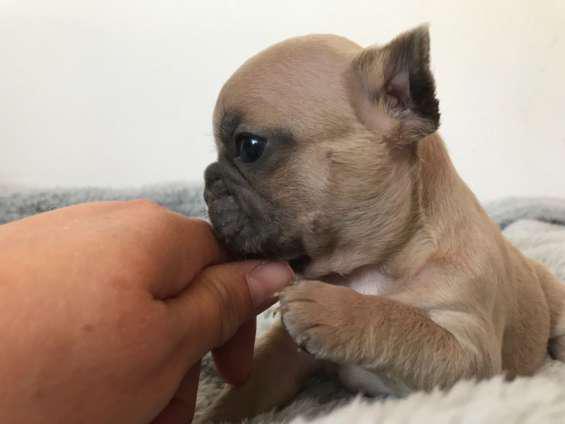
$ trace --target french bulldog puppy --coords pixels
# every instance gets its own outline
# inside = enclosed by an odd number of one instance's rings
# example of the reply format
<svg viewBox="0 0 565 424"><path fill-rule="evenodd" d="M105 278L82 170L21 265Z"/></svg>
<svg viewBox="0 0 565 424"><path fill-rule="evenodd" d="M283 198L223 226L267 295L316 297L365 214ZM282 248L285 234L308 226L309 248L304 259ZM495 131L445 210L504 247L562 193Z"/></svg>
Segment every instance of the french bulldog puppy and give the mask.
<svg viewBox="0 0 565 424"><path fill-rule="evenodd" d="M541 366L548 351L555 357L565 361L565 288L543 266L523 256L502 235L455 170L437 130L441 119L429 62L429 34L426 26L402 34L386 45L364 48L340 36L316 35L294 38L275 45L248 60L224 85L214 111L214 127L219 159L207 168L205 196L216 234L237 257L288 260L300 273L300 280L280 294L281 321L258 343L254 371L243 387L227 389L204 420L239 420L285 403L296 393L304 379L320 369L333 369L348 387L370 394L386 392L402 395L410 391L449 387L461 379L483 379L502 372L511 376L532 374Z"/></svg>

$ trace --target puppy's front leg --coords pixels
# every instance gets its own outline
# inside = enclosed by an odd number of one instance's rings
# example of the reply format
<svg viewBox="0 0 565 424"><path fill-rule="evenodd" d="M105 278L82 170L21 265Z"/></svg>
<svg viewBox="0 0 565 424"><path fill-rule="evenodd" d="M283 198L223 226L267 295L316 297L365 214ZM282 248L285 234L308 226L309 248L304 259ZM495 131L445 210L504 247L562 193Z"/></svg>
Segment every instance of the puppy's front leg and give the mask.
<svg viewBox="0 0 565 424"><path fill-rule="evenodd" d="M239 421L245 418L251 417L285 403L297 393L303 381L317 369L319 361L299 350L286 331L278 321L260 341L256 349L252 373L247 382L240 387L227 387L208 411L198 421L203 423L233 421Z"/></svg>
<svg viewBox="0 0 565 424"><path fill-rule="evenodd" d="M551 323L550 331L549 352L556 359L565 362L565 284L559 281L544 267L537 264L535 266L547 299L550 311Z"/></svg>
<svg viewBox="0 0 565 424"><path fill-rule="evenodd" d="M496 372L498 365L489 360L489 354L481 355L482 348L468 344L464 346L448 331L434 322L422 310L385 297L362 295L349 288L313 281L304 281L285 289L281 296L281 312L284 325L297 344L316 357L340 364L353 364L382 373L392 380L400 382L412 389L428 390L436 386L447 387L462 378L478 378L490 376Z"/></svg>

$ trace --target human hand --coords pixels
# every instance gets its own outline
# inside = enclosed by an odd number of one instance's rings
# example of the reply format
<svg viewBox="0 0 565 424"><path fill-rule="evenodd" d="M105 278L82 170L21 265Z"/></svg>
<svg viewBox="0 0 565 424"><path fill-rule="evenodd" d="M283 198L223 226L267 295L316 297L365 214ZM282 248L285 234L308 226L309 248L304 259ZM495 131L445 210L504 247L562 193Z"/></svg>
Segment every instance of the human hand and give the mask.
<svg viewBox="0 0 565 424"><path fill-rule="evenodd" d="M241 383L250 372L256 314L274 302L273 294L292 281L292 272L286 264L260 264L256 261L221 264L226 258L206 222L185 218L147 201L94 203L69 207L0 226L0 332L3 342L0 355L0 422L68 422L99 423L186 422L193 414L200 360L212 348L220 372L232 383Z"/></svg>

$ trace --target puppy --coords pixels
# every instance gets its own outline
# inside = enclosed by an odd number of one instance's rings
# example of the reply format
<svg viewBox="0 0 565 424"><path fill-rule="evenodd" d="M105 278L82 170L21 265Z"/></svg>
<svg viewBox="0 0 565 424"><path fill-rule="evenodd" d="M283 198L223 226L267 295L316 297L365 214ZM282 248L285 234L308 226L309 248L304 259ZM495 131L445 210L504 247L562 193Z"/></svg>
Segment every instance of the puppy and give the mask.
<svg viewBox="0 0 565 424"><path fill-rule="evenodd" d="M386 45L363 48L344 38L327 34L294 38L275 45L247 61L224 85L214 111L214 127L219 159L207 168L205 196L211 220L219 238L236 256L287 260L302 273L299 281L280 295L281 320L257 346L254 372L243 387L226 389L205 420L241 419L285 403L295 394L306 377L329 364L349 388L371 394L386 392L402 395L410 391L449 387L461 379L484 379L499 373L530 376L541 366L549 348L554 357L565 360L565 288L543 266L523 256L503 236L454 169L438 132L440 112L429 62L429 35L426 26L404 33Z"/></svg>

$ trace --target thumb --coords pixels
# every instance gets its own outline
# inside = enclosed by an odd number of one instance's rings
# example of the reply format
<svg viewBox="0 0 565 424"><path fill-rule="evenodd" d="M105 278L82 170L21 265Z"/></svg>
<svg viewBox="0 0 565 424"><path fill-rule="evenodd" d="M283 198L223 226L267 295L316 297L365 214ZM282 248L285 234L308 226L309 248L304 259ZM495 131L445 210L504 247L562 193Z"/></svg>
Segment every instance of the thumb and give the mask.
<svg viewBox="0 0 565 424"><path fill-rule="evenodd" d="M233 336L240 326L275 302L277 293L292 282L294 275L288 264L276 262L270 263L261 263L257 261L245 261L212 266L203 270L180 295L167 301L175 317L179 319L177 327L181 330L181 335L187 345L189 361L196 361L211 349L221 346Z"/></svg>

